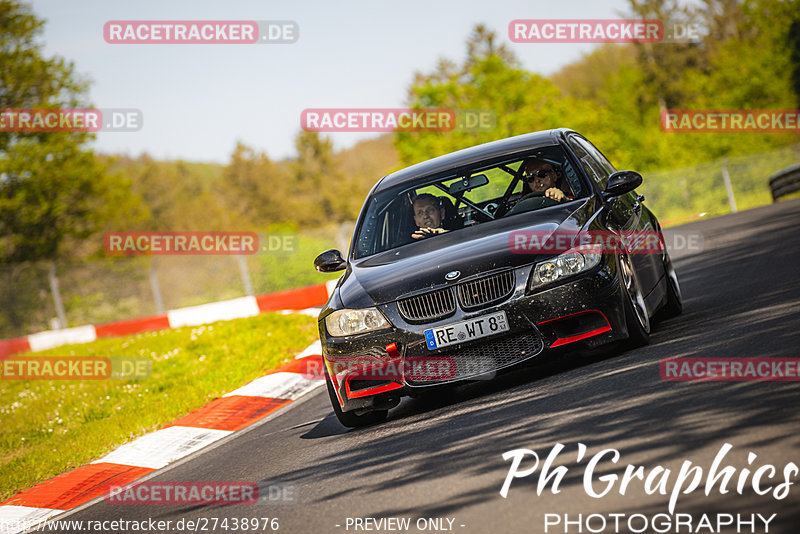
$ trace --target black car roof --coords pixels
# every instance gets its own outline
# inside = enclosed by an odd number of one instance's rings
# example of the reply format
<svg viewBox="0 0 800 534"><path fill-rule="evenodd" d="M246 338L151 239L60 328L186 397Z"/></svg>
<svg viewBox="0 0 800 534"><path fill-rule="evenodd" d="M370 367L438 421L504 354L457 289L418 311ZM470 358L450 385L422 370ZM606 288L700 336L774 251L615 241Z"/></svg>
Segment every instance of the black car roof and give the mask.
<svg viewBox="0 0 800 534"><path fill-rule="evenodd" d="M467 166L487 159L555 144L566 134L574 131L566 128L560 128L525 134L490 142L464 149L427 160L397 171L382 178L373 189L373 193L382 191L388 188L407 183L412 183L421 177L428 176L455 168Z"/></svg>

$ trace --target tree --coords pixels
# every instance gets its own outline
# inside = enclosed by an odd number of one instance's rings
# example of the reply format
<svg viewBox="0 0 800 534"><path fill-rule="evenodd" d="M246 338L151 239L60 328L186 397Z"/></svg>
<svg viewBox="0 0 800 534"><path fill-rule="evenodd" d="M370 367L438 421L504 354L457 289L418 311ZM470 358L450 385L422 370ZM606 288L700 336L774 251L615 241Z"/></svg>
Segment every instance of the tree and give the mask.
<svg viewBox="0 0 800 534"><path fill-rule="evenodd" d="M790 52L790 60L792 67L791 76L793 88L796 98L796 105L800 109L800 15L790 24L787 39Z"/></svg>
<svg viewBox="0 0 800 534"><path fill-rule="evenodd" d="M114 192L116 184L105 173L91 151L82 148L91 135L84 132L51 132L27 133L0 130L0 262L18 262L56 259L73 253L78 242L91 236L100 229L106 220L119 215L118 206L112 201L122 198ZM30 7L15 0L0 0L0 109L15 108L57 108L88 107L84 97L87 85L75 75L73 65L58 57L44 58L38 38L44 23L32 13Z"/></svg>
<svg viewBox="0 0 800 534"><path fill-rule="evenodd" d="M697 20L703 25L703 40L698 50L702 57L693 68L684 68L680 77L684 98L671 107L687 109L789 109L798 103L798 95L792 83L793 63L791 45L793 23L800 19L800 2L796 0L705 0L695 7ZM671 143L673 154L695 155L693 163L733 155L763 151L797 141L798 135L789 133L736 133L672 135Z"/></svg>
<svg viewBox="0 0 800 534"><path fill-rule="evenodd" d="M705 68L706 57L699 43L689 42L667 42L663 43L637 43L640 58L639 65L644 75L644 82L652 99L649 103L656 104L659 112L681 106L691 95L685 82L687 72ZM665 32L671 32L673 24L690 25L696 18L696 11L691 7L683 4L678 0L629 0L631 9L637 18L646 19L656 19L664 22Z"/></svg>
<svg viewBox="0 0 800 534"><path fill-rule="evenodd" d="M292 196L289 181L289 174L284 165L271 161L266 154L254 150L239 142L231 156L230 162L224 170L224 179L219 186L220 194L227 208L227 212L236 216L240 219L237 223L259 228L265 228L277 222L285 222L290 214L286 203Z"/></svg>
<svg viewBox="0 0 800 534"><path fill-rule="evenodd" d="M376 183L384 176L398 169L400 165L398 154L395 147L392 134L383 134L378 137L361 141L349 149L345 149L335 154L335 160L348 189L343 192L342 197L348 201L347 210L347 219L355 222L367 194Z"/></svg>
<svg viewBox="0 0 800 534"><path fill-rule="evenodd" d="M565 125L579 115L570 111L570 102L550 80L520 68L517 59L503 46L497 46L495 33L478 24L467 41L467 56L461 67L442 59L434 72L427 74L417 73L408 95L407 104L413 108L449 108L458 114L463 110L485 110L493 112L496 122L493 128L474 131L464 128L440 132L397 132L396 143L403 164L410 164L455 150L497 139Z"/></svg>
<svg viewBox="0 0 800 534"><path fill-rule="evenodd" d="M351 219L348 213L349 184L350 180L343 176L338 167L331 141L320 136L318 132L304 131L298 134L295 140L297 157L291 164L290 169L292 186L295 190L289 199L300 225L324 224L330 222L340 222ZM308 211L307 206L314 206L313 210Z"/></svg>
<svg viewBox="0 0 800 534"><path fill-rule="evenodd" d="M84 132L14 132L7 126L0 128L0 281L0 331L11 332L42 326L42 316L35 317L47 295L40 290L48 285L41 280L48 270L37 263L43 261L54 267L56 260L90 254L102 249L102 238L94 239L108 222L137 216L137 203L125 188L125 182L108 175L90 150L83 148L92 135ZM85 99L87 84L76 75L72 64L59 57L45 58L39 38L44 23L32 13L28 5L17 0L0 0L0 111L9 109L89 107Z"/></svg>

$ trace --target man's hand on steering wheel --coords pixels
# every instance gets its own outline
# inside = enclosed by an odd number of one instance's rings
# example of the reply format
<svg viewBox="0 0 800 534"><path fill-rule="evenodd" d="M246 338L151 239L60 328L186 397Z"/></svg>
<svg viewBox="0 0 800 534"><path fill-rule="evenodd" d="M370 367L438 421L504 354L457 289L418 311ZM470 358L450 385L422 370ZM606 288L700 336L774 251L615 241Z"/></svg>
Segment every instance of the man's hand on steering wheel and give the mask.
<svg viewBox="0 0 800 534"><path fill-rule="evenodd" d="M551 187L545 191L534 191L524 195L520 201L529 198L533 198L537 197L542 198L547 198L555 200L559 202L563 200L566 196L561 190L555 187Z"/></svg>
<svg viewBox="0 0 800 534"><path fill-rule="evenodd" d="M551 187L544 192L544 196L551 199L555 200L559 202L565 198L565 194L559 189L555 187Z"/></svg>
<svg viewBox="0 0 800 534"><path fill-rule="evenodd" d="M424 227L419 229L412 234L412 238L417 239L421 239L444 233L447 231L445 229L439 228Z"/></svg>

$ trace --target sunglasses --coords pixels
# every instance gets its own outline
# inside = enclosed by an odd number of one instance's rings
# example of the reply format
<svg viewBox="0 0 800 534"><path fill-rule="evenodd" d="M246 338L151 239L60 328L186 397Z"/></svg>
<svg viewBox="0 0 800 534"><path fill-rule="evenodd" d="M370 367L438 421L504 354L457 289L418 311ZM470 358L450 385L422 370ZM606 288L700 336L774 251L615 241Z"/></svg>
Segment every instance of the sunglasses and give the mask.
<svg viewBox="0 0 800 534"><path fill-rule="evenodd" d="M529 173L526 173L523 177L523 179L529 182L534 180L536 177L541 178L545 178L548 174L555 173L553 169L544 170L546 169L540 169Z"/></svg>

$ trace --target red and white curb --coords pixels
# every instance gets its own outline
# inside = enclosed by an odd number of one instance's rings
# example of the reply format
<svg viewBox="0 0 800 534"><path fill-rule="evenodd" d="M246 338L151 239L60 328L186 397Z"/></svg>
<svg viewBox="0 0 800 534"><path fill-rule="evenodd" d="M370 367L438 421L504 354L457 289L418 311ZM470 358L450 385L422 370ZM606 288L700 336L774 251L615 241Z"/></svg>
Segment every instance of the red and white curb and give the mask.
<svg viewBox="0 0 800 534"><path fill-rule="evenodd" d="M273 293L239 298L172 310L162 314L146 317L118 321L100 325L89 325L42 332L19 338L0 340L0 361L13 354L31 351L35 352L69 344L92 342L99 338L114 337L148 331L202 325L217 321L251 317L267 312L300 313L315 315L319 312L319 307L327 301L337 281L333 280L325 283Z"/></svg>
<svg viewBox="0 0 800 534"><path fill-rule="evenodd" d="M0 504L0 534L18 534L104 495L113 487L130 483L206 447L271 415L324 384L320 375L322 367L321 344L317 340L290 362L182 417L161 429L122 446L100 459L22 491ZM123 321L97 326L92 325L40 333L12 340L0 341L0 360L16 352L38 351L70 343L91 342L98 338L124 335L143 331L199 325L219 321L253 316L268 311L317 314L320 309L314 307L325 303L336 284L335 280L325 284L254 297L246 297L170 311L163 315Z"/></svg>
<svg viewBox="0 0 800 534"><path fill-rule="evenodd" d="M122 446L98 460L39 484L19 493L0 504L0 534L18 534L106 494L111 488L132 482L202 449L215 442L249 426L289 405L294 401L325 384L319 375L322 363L320 342L316 341L293 360L257 379L217 399L161 429Z"/></svg>

